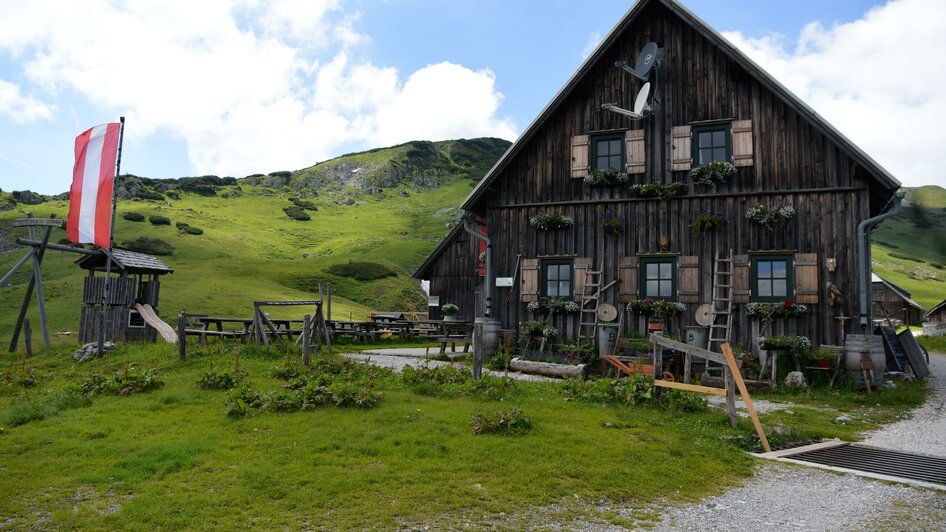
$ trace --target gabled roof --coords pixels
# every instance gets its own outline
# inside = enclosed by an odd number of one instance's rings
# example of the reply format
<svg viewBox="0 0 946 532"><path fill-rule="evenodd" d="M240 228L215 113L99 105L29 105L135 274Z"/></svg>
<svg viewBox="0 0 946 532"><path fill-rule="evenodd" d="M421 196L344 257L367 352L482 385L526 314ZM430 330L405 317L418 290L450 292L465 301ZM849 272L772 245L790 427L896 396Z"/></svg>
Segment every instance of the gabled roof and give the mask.
<svg viewBox="0 0 946 532"><path fill-rule="evenodd" d="M417 269L412 276L416 279L424 279L430 269L439 258L440 256L449 246L460 233L464 232L463 223L459 221L444 238L438 246Z"/></svg>
<svg viewBox="0 0 946 532"><path fill-rule="evenodd" d="M886 286L900 297L911 306L923 312L923 308L911 298L911 294L897 285L884 279L875 273L872 272L872 283L880 283Z"/></svg>
<svg viewBox="0 0 946 532"><path fill-rule="evenodd" d="M946 300L944 300L932 308L929 312L925 313L922 317L924 319L928 318L937 312L945 308L946 308Z"/></svg>
<svg viewBox="0 0 946 532"><path fill-rule="evenodd" d="M151 273L160 274L173 273L173 269L154 256L134 251L116 248L109 250L102 248L92 255L86 255L76 261L80 268L105 272L107 264L107 255L112 257L113 270L128 273Z"/></svg>
<svg viewBox="0 0 946 532"><path fill-rule="evenodd" d="M716 46L766 88L795 107L797 111L811 123L822 130L824 134L845 150L886 188L897 190L902 184L897 179L839 131L715 30L675 0L638 0L573 75L471 192L462 205L463 210L471 210L496 178L566 99L580 82L647 5L656 2L661 4L678 16Z"/></svg>

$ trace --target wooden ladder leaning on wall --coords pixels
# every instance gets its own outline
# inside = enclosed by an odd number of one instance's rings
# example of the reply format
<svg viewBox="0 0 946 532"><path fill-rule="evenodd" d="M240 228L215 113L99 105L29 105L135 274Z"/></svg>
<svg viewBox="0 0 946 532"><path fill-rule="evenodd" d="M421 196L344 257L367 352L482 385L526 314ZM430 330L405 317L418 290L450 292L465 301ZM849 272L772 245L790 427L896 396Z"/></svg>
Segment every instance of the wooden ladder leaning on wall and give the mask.
<svg viewBox="0 0 946 532"><path fill-rule="evenodd" d="M730 341L733 317L733 305L732 301L733 289L733 257L731 249L727 258L720 258L718 249L714 254L713 283L711 297L711 317L706 350L720 352L721 345ZM686 374L684 378L685 383L690 381L690 365L689 360L685 366ZM707 365L711 362L707 360Z"/></svg>
<svg viewBox="0 0 946 532"><path fill-rule="evenodd" d="M579 322L578 339L580 343L583 340L589 340L593 342L597 335L598 315L597 311L601 290L601 284L602 270L596 271L589 267L584 270L584 283L582 289L579 313Z"/></svg>

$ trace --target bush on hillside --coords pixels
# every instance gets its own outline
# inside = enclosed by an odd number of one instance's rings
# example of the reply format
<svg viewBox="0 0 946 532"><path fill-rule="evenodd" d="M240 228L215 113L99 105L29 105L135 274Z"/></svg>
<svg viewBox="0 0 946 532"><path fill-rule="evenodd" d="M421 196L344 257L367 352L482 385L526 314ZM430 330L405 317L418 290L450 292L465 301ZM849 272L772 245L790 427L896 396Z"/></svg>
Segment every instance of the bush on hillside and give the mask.
<svg viewBox="0 0 946 532"><path fill-rule="evenodd" d="M153 225L159 226L160 225L170 225L171 221L168 217L157 215L149 215L149 222Z"/></svg>
<svg viewBox="0 0 946 532"><path fill-rule="evenodd" d="M360 281L367 281L381 279L388 277L396 277L398 274L383 264L365 261L354 262L350 261L347 263L334 264L326 269L328 273L342 277L348 277Z"/></svg>
<svg viewBox="0 0 946 532"><path fill-rule="evenodd" d="M317 211L318 207L311 201L300 198L290 198L290 201L296 206L300 208L308 210Z"/></svg>
<svg viewBox="0 0 946 532"><path fill-rule="evenodd" d="M287 216L293 219L303 221L307 221L311 219L309 215L305 211L303 208L294 205L292 206L284 207L283 210Z"/></svg>
<svg viewBox="0 0 946 532"><path fill-rule="evenodd" d="M291 177L291 172L289 171L276 171L274 172L270 172L267 176L274 177L280 177L287 178Z"/></svg>
<svg viewBox="0 0 946 532"><path fill-rule="evenodd" d="M134 196L141 199L150 200L162 201L165 199L163 195L150 189L143 188L139 190Z"/></svg>
<svg viewBox="0 0 946 532"><path fill-rule="evenodd" d="M164 256L173 254L173 247L168 243L160 239L144 237L140 237L134 240L125 242L124 247L130 250L158 256Z"/></svg>
<svg viewBox="0 0 946 532"><path fill-rule="evenodd" d="M199 228L195 227L183 222L177 222L176 226L178 230L186 234L195 235L199 235L203 234L203 230Z"/></svg>
<svg viewBox="0 0 946 532"><path fill-rule="evenodd" d="M140 222L144 221L145 217L143 214L135 212L128 212L123 214L123 219L134 222Z"/></svg>

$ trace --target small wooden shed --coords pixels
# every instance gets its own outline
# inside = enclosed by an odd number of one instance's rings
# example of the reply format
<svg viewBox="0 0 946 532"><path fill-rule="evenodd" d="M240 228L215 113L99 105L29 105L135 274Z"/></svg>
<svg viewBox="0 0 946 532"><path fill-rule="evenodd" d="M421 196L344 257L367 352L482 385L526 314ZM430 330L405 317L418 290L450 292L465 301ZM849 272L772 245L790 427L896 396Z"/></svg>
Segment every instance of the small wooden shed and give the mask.
<svg viewBox="0 0 946 532"><path fill-rule="evenodd" d="M920 325L924 309L912 299L910 292L872 272L872 317L875 322L886 323L887 317L896 321L895 325Z"/></svg>
<svg viewBox="0 0 946 532"><path fill-rule="evenodd" d="M80 317L79 342L84 343L97 341L101 320L101 312L104 298L105 278L108 260L112 260L108 302L106 304L105 339L111 341L141 341L156 342L157 331L146 323L145 318L136 310L135 305L150 306L158 315L158 306L160 285L159 276L173 273L173 269L154 256L129 250L114 248L110 250L101 249L94 254L84 256L75 262L82 268L88 270L88 276L84 279L83 306Z"/></svg>
<svg viewBox="0 0 946 532"><path fill-rule="evenodd" d="M943 300L923 316L924 324L923 323L924 334L930 336L942 336L946 335L946 300Z"/></svg>

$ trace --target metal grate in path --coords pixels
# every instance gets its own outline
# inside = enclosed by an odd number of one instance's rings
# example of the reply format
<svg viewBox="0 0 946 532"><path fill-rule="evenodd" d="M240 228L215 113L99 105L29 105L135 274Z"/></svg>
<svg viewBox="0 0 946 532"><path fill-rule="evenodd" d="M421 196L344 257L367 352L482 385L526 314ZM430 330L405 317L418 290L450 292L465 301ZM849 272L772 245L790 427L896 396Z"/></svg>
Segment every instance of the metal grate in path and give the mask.
<svg viewBox="0 0 946 532"><path fill-rule="evenodd" d="M942 489L946 489L946 458L884 449L864 445L839 442L825 442L825 443L771 453L769 457L849 470L855 473L866 473L891 480L903 479L938 485Z"/></svg>

